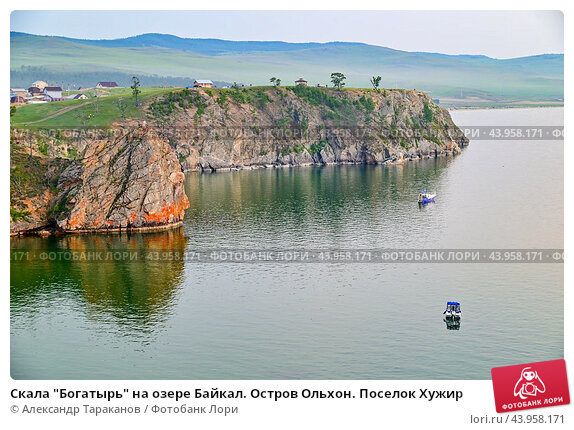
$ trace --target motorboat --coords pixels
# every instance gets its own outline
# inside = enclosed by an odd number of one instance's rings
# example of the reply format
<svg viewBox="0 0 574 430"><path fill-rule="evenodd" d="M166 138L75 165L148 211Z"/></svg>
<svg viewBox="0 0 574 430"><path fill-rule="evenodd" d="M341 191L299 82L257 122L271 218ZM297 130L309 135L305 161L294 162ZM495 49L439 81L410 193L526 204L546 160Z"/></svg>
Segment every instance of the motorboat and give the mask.
<svg viewBox="0 0 574 430"><path fill-rule="evenodd" d="M461 315L460 302L448 301L447 304L446 308L443 314L446 319L461 319Z"/></svg>
<svg viewBox="0 0 574 430"><path fill-rule="evenodd" d="M424 205L435 201L436 194L425 192L427 191L420 191L418 199L418 203Z"/></svg>

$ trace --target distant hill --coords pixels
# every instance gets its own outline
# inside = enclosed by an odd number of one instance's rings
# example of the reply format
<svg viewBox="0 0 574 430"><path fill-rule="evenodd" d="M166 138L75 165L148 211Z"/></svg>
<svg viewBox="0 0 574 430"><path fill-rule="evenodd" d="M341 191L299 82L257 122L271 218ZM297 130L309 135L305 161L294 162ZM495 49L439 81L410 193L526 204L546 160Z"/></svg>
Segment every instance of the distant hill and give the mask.
<svg viewBox="0 0 574 430"><path fill-rule="evenodd" d="M293 43L278 41L232 41L217 39L182 38L173 35L153 33L149 33L126 38L93 40L62 37L56 38L76 43L109 48L132 47L147 47L164 48L195 52L206 55L217 55L233 53L241 53L257 51L269 52L274 51L291 51L314 48L325 46L350 46L367 45L359 43L340 42L320 43ZM11 32L11 38L33 36L27 33Z"/></svg>
<svg viewBox="0 0 574 430"><path fill-rule="evenodd" d="M339 71L347 75L347 87L369 87L369 77L381 74L384 87L419 89L431 93L432 98L478 100L505 102L516 100L537 101L563 101L564 54L549 54L501 60L484 56L466 55L450 55L420 52L409 52L359 43L338 42L324 43L291 43L276 41L231 41L215 39L193 39L161 34L147 34L114 40L86 40L11 32L11 85L21 87L39 79L82 85L91 85L100 80L112 80L107 76L131 77L134 73L144 80L164 81L169 85L186 85L192 79L209 79L220 82L268 85L271 76L279 77L284 85L292 85L297 78L304 77L312 84L329 84L330 72Z"/></svg>

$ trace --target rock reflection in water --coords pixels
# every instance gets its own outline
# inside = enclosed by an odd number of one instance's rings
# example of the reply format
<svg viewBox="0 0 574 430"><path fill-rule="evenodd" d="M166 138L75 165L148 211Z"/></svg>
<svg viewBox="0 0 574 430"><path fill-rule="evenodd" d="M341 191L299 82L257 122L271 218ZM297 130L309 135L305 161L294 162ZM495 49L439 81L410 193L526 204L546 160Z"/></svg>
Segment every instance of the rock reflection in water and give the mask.
<svg viewBox="0 0 574 430"><path fill-rule="evenodd" d="M184 253L186 241L182 227L174 230L150 233L100 235L69 235L58 237L51 237L40 240L36 237L25 237L11 241L11 251L26 250L30 256L30 261L13 261L11 265L11 307L13 313L18 314L49 306L51 301L65 296L72 297L79 307L85 307L90 318L98 320L110 320L131 330L146 330L163 320L173 305L175 293L180 286L184 261L156 261L142 258L143 254L152 258L154 253L162 257L174 252ZM100 257L94 261L69 259L68 251L78 252L85 256L97 252ZM40 255L52 257L42 261ZM111 255L115 256L113 260L105 260Z"/></svg>

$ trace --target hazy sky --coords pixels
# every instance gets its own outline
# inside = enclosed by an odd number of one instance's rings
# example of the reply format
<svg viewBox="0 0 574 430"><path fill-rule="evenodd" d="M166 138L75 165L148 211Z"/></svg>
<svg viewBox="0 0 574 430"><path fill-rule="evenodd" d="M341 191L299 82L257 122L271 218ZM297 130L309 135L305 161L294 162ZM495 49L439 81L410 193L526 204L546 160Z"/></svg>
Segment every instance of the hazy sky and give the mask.
<svg viewBox="0 0 574 430"><path fill-rule="evenodd" d="M193 38L218 38L232 40L279 40L291 42L316 42L339 41L361 42L410 51L439 52L449 54L482 54L497 58L506 58L547 53L564 53L564 25L562 13L557 11L14 11L11 16L11 30L44 35L58 35L78 38L99 39L119 38L145 33L164 33Z"/></svg>

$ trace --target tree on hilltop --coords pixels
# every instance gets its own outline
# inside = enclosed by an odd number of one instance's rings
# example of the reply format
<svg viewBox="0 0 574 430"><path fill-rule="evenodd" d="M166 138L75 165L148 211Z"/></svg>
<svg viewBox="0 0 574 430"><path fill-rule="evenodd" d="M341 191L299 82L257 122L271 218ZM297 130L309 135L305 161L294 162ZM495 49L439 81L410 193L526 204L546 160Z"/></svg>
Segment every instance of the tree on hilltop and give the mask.
<svg viewBox="0 0 574 430"><path fill-rule="evenodd" d="M380 76L374 76L370 78L371 85L372 85L374 90L377 92L379 92L379 88L382 77Z"/></svg>
<svg viewBox="0 0 574 430"><path fill-rule="evenodd" d="M132 90L132 94L135 98L135 107L139 106L138 101L138 96L141 92L142 91L138 88L140 87L140 83L139 79L135 76L133 76L132 79L132 84L130 87Z"/></svg>
<svg viewBox="0 0 574 430"><path fill-rule="evenodd" d="M341 90L345 85L344 81L346 77L343 73L337 72L333 72L331 75L331 81L335 87L339 90Z"/></svg>

